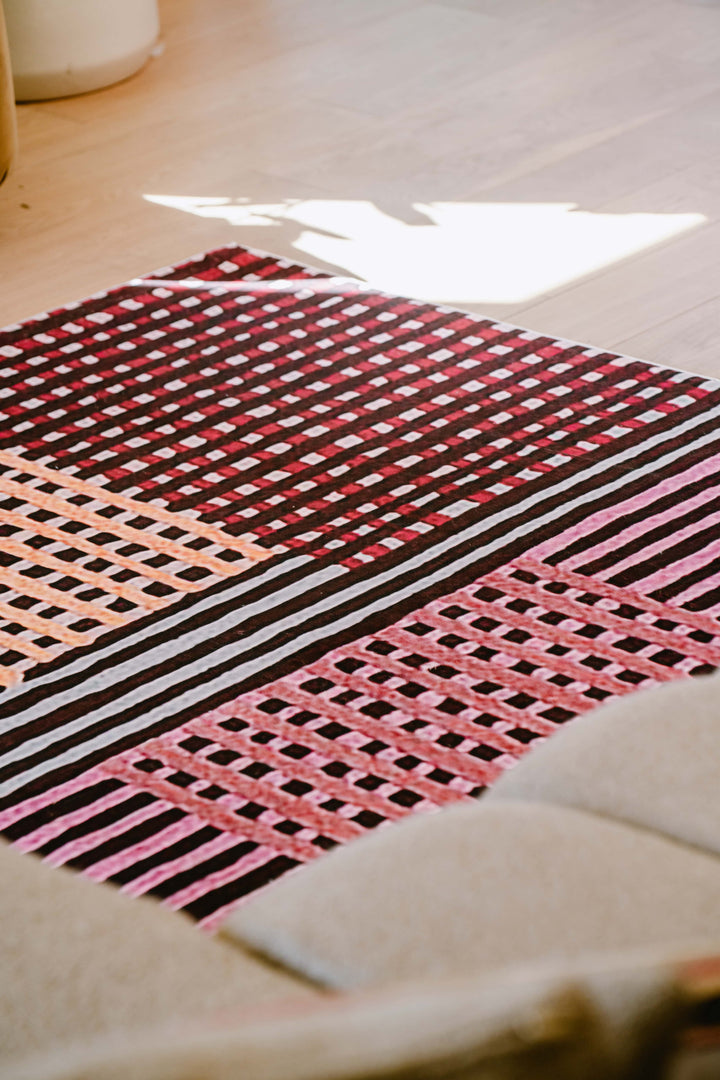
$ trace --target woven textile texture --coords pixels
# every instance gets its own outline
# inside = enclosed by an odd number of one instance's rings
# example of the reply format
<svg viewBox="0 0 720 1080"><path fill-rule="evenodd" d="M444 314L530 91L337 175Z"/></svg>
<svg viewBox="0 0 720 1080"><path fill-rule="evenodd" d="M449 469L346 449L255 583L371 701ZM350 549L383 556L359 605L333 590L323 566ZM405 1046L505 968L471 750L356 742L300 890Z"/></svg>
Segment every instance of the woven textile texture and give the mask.
<svg viewBox="0 0 720 1080"><path fill-rule="evenodd" d="M474 797L537 740L611 696L709 670L720 664L720 383L428 304L399 298L236 246L217 251L4 331L0 337L0 830L18 846L137 894L151 893L211 927L247 894L329 848L401 817Z"/></svg>

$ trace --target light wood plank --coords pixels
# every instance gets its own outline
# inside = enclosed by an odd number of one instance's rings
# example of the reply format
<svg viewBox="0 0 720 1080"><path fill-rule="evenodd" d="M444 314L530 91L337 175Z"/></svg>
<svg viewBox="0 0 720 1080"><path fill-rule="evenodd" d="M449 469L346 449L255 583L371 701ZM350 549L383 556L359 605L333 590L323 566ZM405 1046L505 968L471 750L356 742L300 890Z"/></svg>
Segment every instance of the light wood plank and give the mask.
<svg viewBox="0 0 720 1080"><path fill-rule="evenodd" d="M696 373L717 377L720 370L720 297L714 297L706 302L668 319L636 335L611 343L613 347L634 356L645 358L651 355L656 362L680 369L686 368L686 357L692 355L692 368Z"/></svg>
<svg viewBox="0 0 720 1080"><path fill-rule="evenodd" d="M584 342L608 345L628 339L638 333L637 307L642 309L645 326L650 327L682 314L716 297L718 292L718 255L720 251L720 222L660 246L642 255L627 260L576 285L568 287L546 300L506 310L505 316L524 325Z"/></svg>

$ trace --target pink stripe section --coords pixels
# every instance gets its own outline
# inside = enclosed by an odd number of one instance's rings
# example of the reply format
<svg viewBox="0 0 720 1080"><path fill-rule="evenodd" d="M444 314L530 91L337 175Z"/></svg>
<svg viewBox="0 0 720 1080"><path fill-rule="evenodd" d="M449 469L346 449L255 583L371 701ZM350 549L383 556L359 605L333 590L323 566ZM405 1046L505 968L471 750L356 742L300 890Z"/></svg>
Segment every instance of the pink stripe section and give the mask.
<svg viewBox="0 0 720 1080"><path fill-rule="evenodd" d="M496 770L464 754L441 747L425 739L371 718L337 703L328 701L301 690L299 686L293 684L292 679L305 680L308 674L302 671L276 684L277 690L288 700L308 709L312 709L352 729L360 730L374 739L390 743L398 750L425 760L435 767L443 768L458 775L472 778L476 783L484 785L495 775Z"/></svg>
<svg viewBox="0 0 720 1080"><path fill-rule="evenodd" d="M535 547L532 554L539 561L571 544L576 540L589 535L612 522L621 521L623 516L642 509L659 498L678 490L686 489L690 492L695 482L720 471L720 459L716 457L699 463L684 471L664 480L645 491L617 505L611 505L595 513L577 525ZM586 551L571 558L564 564L571 569L616 548L620 543L644 532L648 526L644 523L622 533L622 542L617 536L592 548L590 556Z"/></svg>
<svg viewBox="0 0 720 1080"><path fill-rule="evenodd" d="M670 605L662 603L634 590L611 585L596 578L585 577L559 567L550 568L532 558L522 558L516 562L516 566L541 576L547 576L582 590L613 601L618 604L627 604L638 607L661 618L669 618L683 623L687 626L704 631L713 635L717 635L719 628L715 620L697 613L677 609ZM587 609L588 613L596 611L597 605Z"/></svg>
<svg viewBox="0 0 720 1080"><path fill-rule="evenodd" d="M220 802L200 798L190 790L180 788L152 774L148 774L143 786L157 796L191 813L221 831L226 831L261 844L267 844L291 857L306 861L316 857L320 849L297 837L283 834L260 822L238 816ZM111 764L114 774L132 783L133 771L125 761L116 761Z"/></svg>
<svg viewBox="0 0 720 1080"><path fill-rule="evenodd" d="M203 896L209 892L243 876L247 873L269 861L277 855L277 851L271 848L265 847L253 852L234 863L203 878L174 894L167 901L168 905L174 909L182 908ZM322 854L321 849L314 849L318 856Z"/></svg>
<svg viewBox="0 0 720 1080"><path fill-rule="evenodd" d="M388 724L386 731L386 741L394 740L395 726L416 719L424 721L432 727L424 730L426 746L431 732L437 738L449 731L470 739L475 743L489 745L503 752L515 755L520 751L515 741L506 737L498 730L475 724L458 714L453 716L438 712L433 705L422 701L423 695L410 699L382 684L382 697L378 693L378 688L363 672L348 673L340 672L333 666L321 663L313 667L321 676L330 677L335 676L338 684L361 693L371 700L379 700L394 706L397 711L392 716L392 724ZM475 693L459 683L449 681L422 671L415 674L428 685L428 696L442 700L450 696L464 703L470 709L481 712L486 706L486 698ZM407 669L399 674L404 678L409 678ZM395 663L391 666L395 672L400 665ZM390 670L389 664L384 670Z"/></svg>
<svg viewBox="0 0 720 1080"><path fill-rule="evenodd" d="M383 633L384 638L409 652L417 651L442 664L453 665L462 661L463 673L472 678L496 680L506 687L576 712L581 712L592 706L592 702L573 690L556 686L538 677L519 674L503 664L479 660L463 652L443 646L425 637L420 640L402 628L393 627ZM589 675L585 680L586 687L592 685ZM449 688L447 680L440 680Z"/></svg>
<svg viewBox="0 0 720 1080"><path fill-rule="evenodd" d="M186 814L184 817L142 841L93 864L85 871L93 880L103 881L155 854L190 835L205 824ZM156 800L155 807L158 815L175 808L161 800Z"/></svg>
<svg viewBox="0 0 720 1080"><path fill-rule="evenodd" d="M636 583L637 588L640 584L643 590L651 592L673 583L696 570L701 569L720 557L720 527L717 539L686 558L675 562L668 567L663 568ZM698 583L667 601L669 606L674 607L697 595L720 585L720 574L710 574ZM703 521L701 525L684 531L672 540L679 540L701 528L709 527L712 523L720 526L720 512ZM648 554L652 553L650 548Z"/></svg>
<svg viewBox="0 0 720 1080"><path fill-rule="evenodd" d="M514 742L511 749L500 733L509 727L528 726L542 734L548 734L557 730L555 725L532 713L533 706L522 710L511 706L493 693L486 695L473 691L471 707L480 712L489 709L501 722L490 727L482 725L472 727L475 740L513 754L518 754L518 747ZM455 682L448 687L443 680L429 672L423 671L421 677L428 688L444 698L450 693L455 696ZM413 679L413 671L391 656L383 656L382 661L383 669L406 680ZM455 730L453 717L433 711L430 722L439 730ZM403 699L406 709L414 716L417 699ZM367 660L367 653L357 649L352 655ZM546 704L540 703L539 707L544 708Z"/></svg>
<svg viewBox="0 0 720 1080"><path fill-rule="evenodd" d="M670 547L692 536L699 531L720 523L720 511L702 517L702 520L674 530L670 535L651 544L644 545L640 551L617 562L597 576L601 578L612 577L629 567L634 566L656 556L662 561L663 554ZM710 498L717 499L720 489L715 489L701 494L707 498L696 497L675 508L673 514L669 512L649 518L638 528L626 531L631 539L635 536L642 536L655 527L678 517L694 508L708 502ZM664 576L662 584L675 581L682 575L678 569L682 564L676 561L663 566L654 577ZM658 585L648 586L648 577L637 580L634 587L651 590ZM613 547L617 547L626 542L626 533L614 537ZM595 557L595 550L585 553L584 563L590 563Z"/></svg>
<svg viewBox="0 0 720 1080"><path fill-rule="evenodd" d="M472 595L472 587L456 592L453 599L457 602L480 614L539 637L544 632L551 636L552 643L567 647L582 657L591 655L606 659L625 669L629 667L655 680L658 666L650 660L636 654L631 655L603 639L614 631L607 629L601 636L591 639L579 636L577 630L567 629L562 625L545 628L536 615L519 613L501 603L483 601ZM540 591L535 586L517 582L522 587L515 590L513 579L508 579L502 587L511 596L529 598L535 595L534 603L546 609L550 604L557 612L564 612L563 598ZM465 616L458 620L465 626ZM677 646L677 639L672 640Z"/></svg>
<svg viewBox="0 0 720 1080"><path fill-rule="evenodd" d="M122 787L91 803L61 817L52 820L17 841L17 846L26 851L34 851L61 835L71 828L106 810L125 802L134 793L124 785ZM60 858L56 851L49 859L55 866L73 856L64 854ZM112 827L119 832L124 826L120 823ZM23 817L29 812L25 805ZM62 848L58 850L61 854L66 849Z"/></svg>
<svg viewBox="0 0 720 1080"><path fill-rule="evenodd" d="M223 728L215 729L223 720L238 716L251 722L261 730L273 731L282 737L308 747L329 760L341 761L366 776L370 772L389 781L399 789L406 789L418 793L433 804L443 804L455 801L463 795L444 785L440 785L417 774L417 770L404 770L384 758L382 754L370 755L349 745L346 741L347 735L331 741L311 730L309 724L297 727L273 715L262 713L248 703L254 699L260 702L264 697L264 691L250 692L245 698L219 708L202 719L203 734L222 742L230 748L234 748L233 740L238 736ZM386 807L381 805L377 811L389 817ZM192 728L199 733L198 721L192 721ZM327 780L323 780L326 790L332 795L332 788L327 786ZM323 718L319 723L326 723ZM375 808L368 803L368 808Z"/></svg>
<svg viewBox="0 0 720 1080"><path fill-rule="evenodd" d="M438 604L425 608L422 614L423 621L430 624L439 632L446 634L454 633L467 637L472 641L485 644L508 656L510 662L514 662L518 659L525 660L552 673L561 674L583 685L592 685L616 694L626 693L628 686L611 675L596 671L590 671L571 656L555 656L529 642L520 643L509 641L499 635L480 630L463 621L446 618L437 611ZM498 656L498 666L502 669L502 662ZM548 641L547 645L555 644L555 641ZM448 601L443 601L444 607Z"/></svg>
<svg viewBox="0 0 720 1080"><path fill-rule="evenodd" d="M290 776L311 784L325 798L332 796L360 809L365 808L394 819L404 816L404 811L389 800L339 779L333 779L318 767L307 764L307 759L293 760L264 745L260 746L241 733L232 733L200 720L191 722L190 730L206 738L211 738L217 743L253 759L264 762L281 771L289 778ZM307 746L308 742L302 730L297 730L297 738L289 740L301 746ZM323 747L325 761L338 760L338 756ZM370 759L362 773L367 776L367 769L372 767Z"/></svg>
<svg viewBox="0 0 720 1080"><path fill-rule="evenodd" d="M337 814L333 814L314 805L310 799L289 795L267 780L255 779L241 775L233 767L216 765L199 754L192 754L177 747L166 737L145 744L144 751L176 769L186 771L192 775L209 783L218 785L230 793L265 806L283 816L338 841L347 841L364 833L363 828ZM277 778L283 782L293 778L293 760L275 755L274 769L284 769ZM256 759L271 764L266 755L252 755Z"/></svg>
<svg viewBox="0 0 720 1080"><path fill-rule="evenodd" d="M46 858L51 865L59 866L71 861L91 850L101 843L112 839L121 834L126 830L134 827L156 816L158 810L155 801L129 814L118 821L64 844Z"/></svg>
<svg viewBox="0 0 720 1080"><path fill-rule="evenodd" d="M7 829L18 820L52 806L63 799L108 778L108 774L100 766L83 773L62 784L16 804L0 813L0 829Z"/></svg>
<svg viewBox="0 0 720 1080"><path fill-rule="evenodd" d="M586 626L588 621L624 636L638 632L650 643L686 652L699 660L715 663L719 662L720 648L688 640L686 636L676 631L663 631L641 616L636 621L617 616L598 604L590 606L581 604L564 594L548 593L541 587L548 581L552 581L555 568L543 567L545 581L529 584L499 573L488 576L485 581L512 596L526 599L547 611L554 611L565 614ZM672 671L660 665L652 664L652 677L659 681L667 681L675 677ZM626 665L635 670L642 671L638 664L642 658L635 654L627 654ZM678 612L660 605L663 609L663 617L677 620ZM584 578L582 591L594 591L593 583L596 579ZM509 575L513 569L519 568L519 564L513 564L506 569ZM640 597L634 599L634 606L641 606Z"/></svg>
<svg viewBox="0 0 720 1080"><path fill-rule="evenodd" d="M709 591L720 588L720 575L715 574L703 579L703 581L691 586L680 593L672 600L673 608L676 613L675 618L679 612L684 612L684 608L678 606L683 605ZM720 601L716 601L705 609L707 614L720 619Z"/></svg>
<svg viewBox="0 0 720 1080"><path fill-rule="evenodd" d="M239 839L235 833L221 832L219 835L185 854L156 866L123 887L123 891L135 896L144 894L162 883L210 858L227 850L238 843ZM187 836L208 825L191 813L186 820L187 826ZM264 846L257 850L263 853L263 861L267 858L268 848Z"/></svg>
<svg viewBox="0 0 720 1080"><path fill-rule="evenodd" d="M445 679L424 670L414 671L391 657L382 657L383 669L405 680L410 679L426 686L427 690L416 698L409 698L384 684L382 698L376 698L395 706L400 714L394 723L402 723L414 719L423 720L432 727L425 730L426 738L437 738L449 731L471 740L478 745L490 746L504 754L510 754L515 758L522 750L515 739L508 739L504 733L507 729L525 726L526 712L515 708L490 694L477 693L461 681L462 675L452 679ZM483 724L476 724L460 714L452 715L438 711L436 706L449 697L461 702L474 713L483 713L490 710L501 722L488 727ZM338 673L339 684L362 693L369 698L377 697L377 688L362 671L351 674ZM539 721L543 734L547 733L546 728L555 731L556 727L539 717L532 717ZM497 760L492 763L498 772L493 774L492 780L502 771L503 762ZM425 696L436 699L434 704L426 703Z"/></svg>

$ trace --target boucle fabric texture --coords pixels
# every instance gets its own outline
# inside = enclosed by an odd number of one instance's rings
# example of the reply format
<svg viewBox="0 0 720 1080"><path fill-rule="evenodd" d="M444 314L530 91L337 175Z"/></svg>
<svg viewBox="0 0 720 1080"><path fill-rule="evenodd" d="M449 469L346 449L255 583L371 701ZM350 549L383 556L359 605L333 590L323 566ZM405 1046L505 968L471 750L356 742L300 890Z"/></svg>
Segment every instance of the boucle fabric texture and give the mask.
<svg viewBox="0 0 720 1080"><path fill-rule="evenodd" d="M210 1028L159 1027L135 1033L132 1040L107 1038L26 1059L5 1072L5 1080L199 1080L399 1080L517 1080L655 1080L672 1048L675 1033L688 1012L688 1001L670 966L654 963L629 969L620 967L510 971L492 980L476 978L421 982L363 995L352 995L250 1023L218 1023Z"/></svg>
<svg viewBox="0 0 720 1080"><path fill-rule="evenodd" d="M590 1065L592 1075L600 1076L591 1066L599 1058L597 1023L587 1003L573 987L544 993L521 988L499 989L479 995L474 987L407 991L356 1002L351 999L336 1007L297 1017L282 1016L250 1026L222 1027L192 1035L172 1030L143 1033L131 1044L108 1040L84 1047L68 1047L60 1054L32 1059L9 1071L6 1080L195 1080L338 1080L358 1080L362 1078L451 1076L460 1079L480 1076L500 1080L520 1071L539 1080L587 1080L580 1067Z"/></svg>
<svg viewBox="0 0 720 1080"><path fill-rule="evenodd" d="M720 859L659 836L576 810L541 803L481 802L475 805L450 808L437 814L414 818L336 851L303 871L267 889L230 916L222 931L296 972L335 988L367 987L397 979L492 970L509 964L578 957L590 952L720 940Z"/></svg>
<svg viewBox="0 0 720 1080"><path fill-rule="evenodd" d="M720 677L715 675L642 692L609 702L575 721L556 736L538 747L512 770L508 770L486 796L487 800L516 799L572 806L640 826L720 855L720 789L717 764L720 759Z"/></svg>
<svg viewBox="0 0 720 1080"><path fill-rule="evenodd" d="M55 869L0 844L0 1075L15 1060L40 1050L56 1057L61 1046L111 1033L127 1044L135 1031L172 1020L179 1026L224 1013L239 1020L254 1009L314 999L319 992L287 973L281 973L225 941L200 934L189 918L169 911L150 899L132 899L109 887L96 885L65 869Z"/></svg>
<svg viewBox="0 0 720 1080"><path fill-rule="evenodd" d="M720 573L715 550L720 499L720 386L716 382L426 303L406 299L239 247L228 247L5 330L0 339L0 830L15 846L137 895L150 894L211 928L253 892L333 848L406 817L473 800L536 743L609 698L704 672L720 664Z"/></svg>

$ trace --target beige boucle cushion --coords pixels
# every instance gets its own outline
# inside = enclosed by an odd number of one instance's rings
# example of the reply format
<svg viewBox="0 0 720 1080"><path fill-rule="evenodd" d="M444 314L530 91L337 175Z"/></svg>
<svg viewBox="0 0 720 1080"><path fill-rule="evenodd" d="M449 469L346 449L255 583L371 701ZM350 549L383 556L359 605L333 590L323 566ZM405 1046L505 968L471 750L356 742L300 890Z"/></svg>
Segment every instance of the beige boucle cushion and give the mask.
<svg viewBox="0 0 720 1080"><path fill-rule="evenodd" d="M616 699L582 716L536 748L497 781L484 798L491 802L514 799L567 805L633 823L720 854L720 784L717 777L720 758L720 676L705 676L676 682Z"/></svg>
<svg viewBox="0 0 720 1080"><path fill-rule="evenodd" d="M684 939L720 938L720 860L648 832L566 808L518 802L480 803L412 817L335 851L270 887L228 918L223 931L292 969L333 987L357 987L422 976L485 971L508 964L577 957L585 952L649 946Z"/></svg>
<svg viewBox="0 0 720 1080"><path fill-rule="evenodd" d="M111 886L94 884L69 871L48 866L35 857L0 844L0 1065L18 1055L106 1032L233 1009L238 1012L280 999L314 997L316 992L288 974L279 973L226 941L212 939L181 915L152 902L123 895Z"/></svg>
<svg viewBox="0 0 720 1080"><path fill-rule="evenodd" d="M443 1078L450 1080L613 1080L638 1076L651 1080L672 1046L673 1037L687 1011L688 1001L669 966L646 965L635 959L633 968L576 970L527 970L504 972L497 977L429 981L314 1003L243 1023L184 1029L162 1027L139 1034L131 1041L108 1038L86 1045L65 1047L60 1053L31 1057L7 1072L3 1080L391 1080Z"/></svg>

